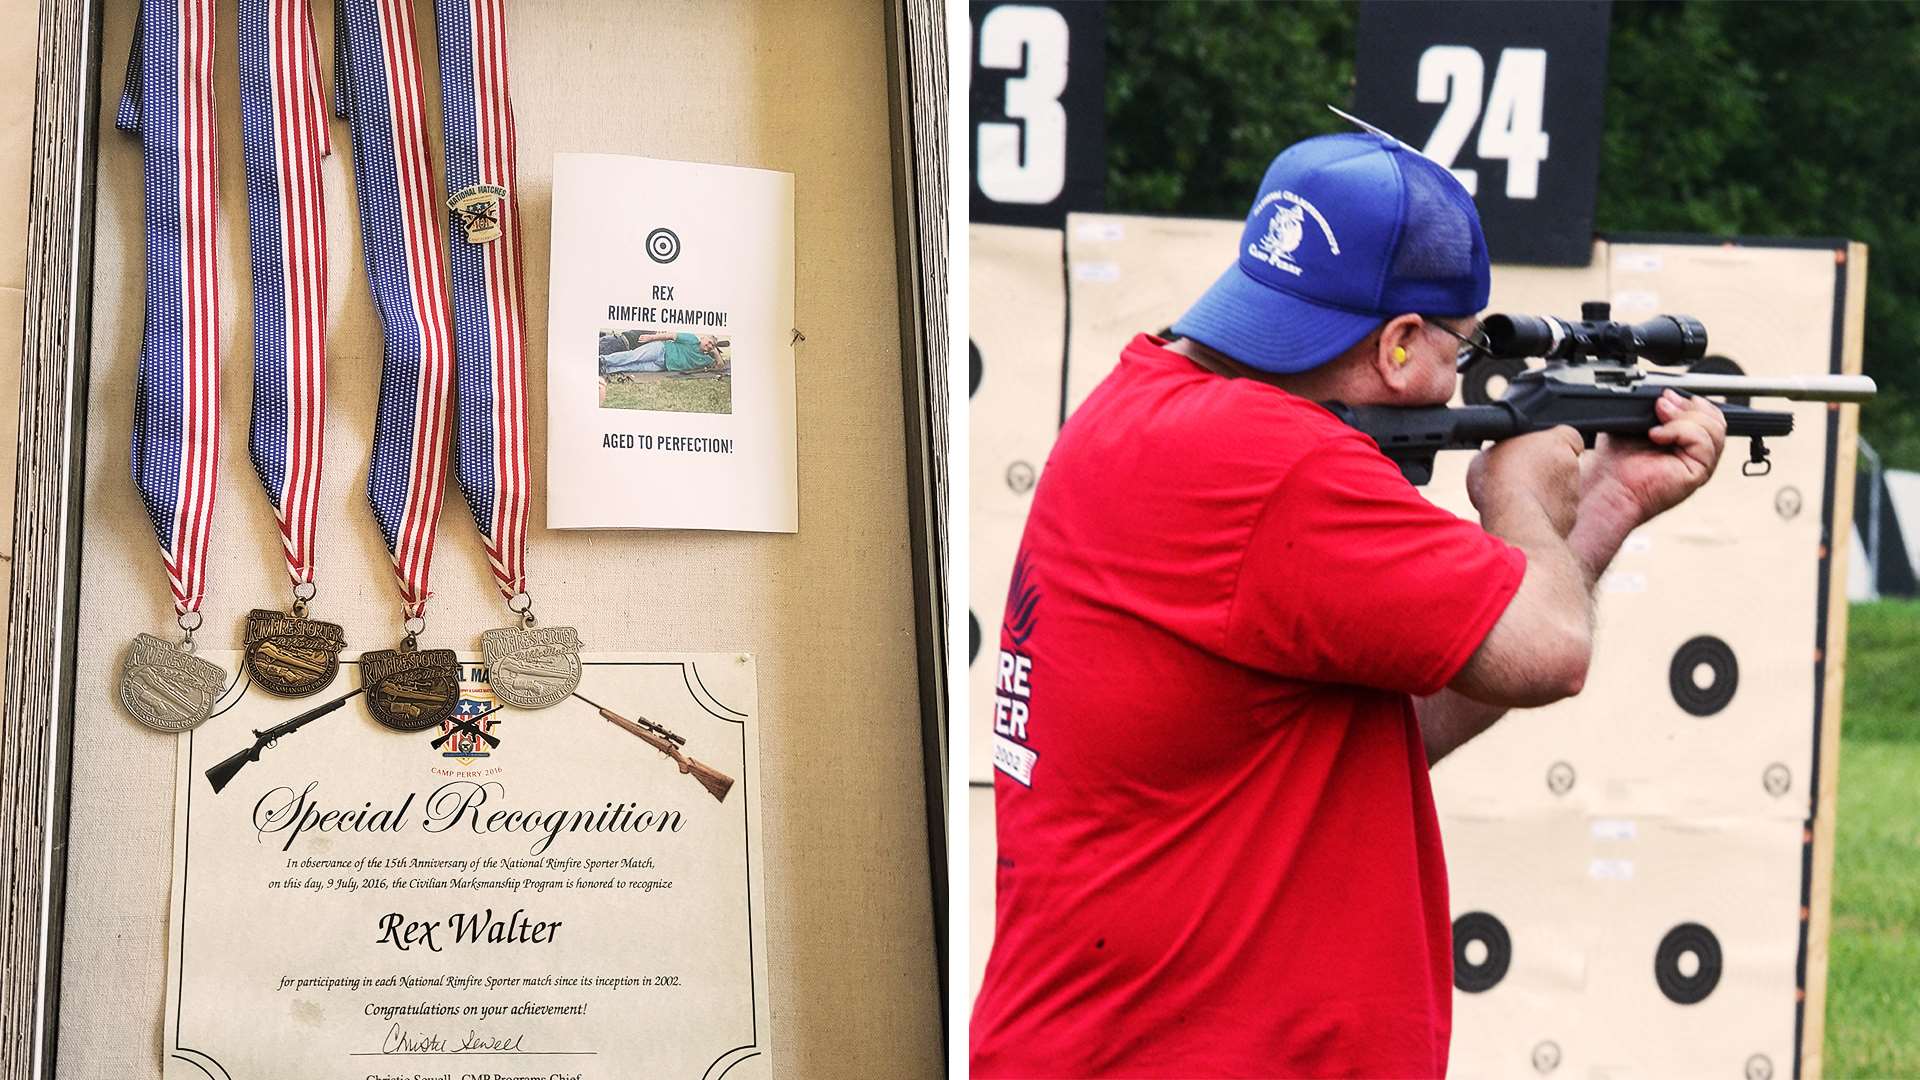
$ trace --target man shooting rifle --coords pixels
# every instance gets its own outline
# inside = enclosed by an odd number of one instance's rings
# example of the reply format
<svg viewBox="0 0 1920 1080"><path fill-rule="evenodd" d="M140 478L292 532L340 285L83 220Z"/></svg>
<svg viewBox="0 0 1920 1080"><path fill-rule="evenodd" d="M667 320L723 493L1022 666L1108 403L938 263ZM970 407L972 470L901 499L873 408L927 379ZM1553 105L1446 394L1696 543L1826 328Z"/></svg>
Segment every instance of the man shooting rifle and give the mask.
<svg viewBox="0 0 1920 1080"><path fill-rule="evenodd" d="M1490 264L1474 203L1448 171L1388 137L1348 134L1308 139L1276 157L1256 195L1232 265L1163 338L1140 334L1123 350L1119 365L1063 427L1035 494L1000 635L994 738L998 855L995 942L971 1022L973 1076L1444 1075L1448 1061L1453 949L1444 856L1426 770L1514 707L1541 706L1581 692L1592 659L1594 587L1629 531L1684 500L1714 473L1727 432L1721 410L1702 398L1661 391L1643 438L1598 436L1592 449L1568 426L1515 435L1477 454L1466 481L1477 524L1429 504L1372 440L1321 405L1443 407L1490 291Z"/></svg>

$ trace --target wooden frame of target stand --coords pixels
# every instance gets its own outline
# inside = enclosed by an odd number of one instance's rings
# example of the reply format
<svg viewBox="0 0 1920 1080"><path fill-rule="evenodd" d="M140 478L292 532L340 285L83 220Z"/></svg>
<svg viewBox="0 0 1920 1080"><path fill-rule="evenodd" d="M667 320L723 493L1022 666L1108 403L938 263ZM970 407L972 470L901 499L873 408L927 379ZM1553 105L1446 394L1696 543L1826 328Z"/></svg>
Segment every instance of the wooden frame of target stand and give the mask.
<svg viewBox="0 0 1920 1080"><path fill-rule="evenodd" d="M1828 405L1836 421L1832 424L1828 492L1831 526L1825 540L1827 571L1825 579L1825 641L1833 645L1816 657L1823 673L1821 713L1816 730L1815 810L1805 841L1811 846L1805 901L1805 995L1800 1043L1800 1075L1816 1080L1822 1075L1837 807L1837 791L1849 608L1846 586L1849 530L1853 519L1854 484L1852 480L1858 449L1858 410ZM1865 244L1833 242L1836 260L1836 286L1843 300L1836 305L1833 333L1840 374L1860 374L1862 369L1868 254Z"/></svg>

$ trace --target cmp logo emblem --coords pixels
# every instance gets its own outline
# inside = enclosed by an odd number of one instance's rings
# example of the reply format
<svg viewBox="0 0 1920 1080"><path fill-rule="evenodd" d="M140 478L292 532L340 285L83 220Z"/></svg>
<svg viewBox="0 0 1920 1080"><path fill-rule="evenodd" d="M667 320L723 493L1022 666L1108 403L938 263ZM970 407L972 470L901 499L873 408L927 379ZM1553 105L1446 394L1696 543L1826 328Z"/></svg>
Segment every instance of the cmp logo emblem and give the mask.
<svg viewBox="0 0 1920 1080"><path fill-rule="evenodd" d="M662 227L653 229L648 235L645 242L647 253L655 262L664 264L673 262L680 255L681 243L676 233L669 229Z"/></svg>
<svg viewBox="0 0 1920 1080"><path fill-rule="evenodd" d="M454 713L440 721L441 736L430 744L446 759L452 759L465 768L488 758L501 744L496 729L499 723L497 710L490 694L483 690L463 692Z"/></svg>
<svg viewBox="0 0 1920 1080"><path fill-rule="evenodd" d="M1320 212L1307 200L1290 191L1282 191L1263 196L1249 216L1255 218L1269 208L1273 209L1263 236L1247 246L1247 254L1254 259L1295 276L1301 275L1304 268L1293 258L1305 235L1305 219L1311 217L1325 238L1329 252L1337 257L1340 250L1332 229Z"/></svg>

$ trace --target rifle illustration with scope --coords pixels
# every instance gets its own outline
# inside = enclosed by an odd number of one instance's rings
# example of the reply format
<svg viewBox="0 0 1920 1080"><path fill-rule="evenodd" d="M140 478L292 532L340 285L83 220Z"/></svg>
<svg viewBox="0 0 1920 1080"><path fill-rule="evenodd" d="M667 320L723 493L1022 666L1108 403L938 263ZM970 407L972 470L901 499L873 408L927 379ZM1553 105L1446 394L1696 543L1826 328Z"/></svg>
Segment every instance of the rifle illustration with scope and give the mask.
<svg viewBox="0 0 1920 1080"><path fill-rule="evenodd" d="M1485 443L1564 425L1576 429L1590 449L1599 435L1643 436L1659 424L1653 407L1668 388L1687 395L1723 397L1728 438L1748 437L1751 449L1742 474L1763 476L1772 469L1764 439L1789 435L1793 429L1792 413L1751 408L1745 399L1769 396L1793 401L1864 402L1877 392L1872 378L1859 375L1752 377L1710 369L1704 359L1708 332L1696 318L1666 314L1634 325L1611 321L1607 302L1583 303L1581 321L1513 314L1491 315L1484 320L1485 340L1462 349L1462 367L1471 389L1488 372L1507 376L1507 390L1497 401L1453 407L1349 406L1338 401L1321 403L1341 420L1368 435L1415 486L1431 481L1435 455L1442 450L1479 450ZM1648 371L1639 366L1642 359L1656 365L1688 368L1683 374ZM1530 359L1544 360L1542 368L1526 365Z"/></svg>
<svg viewBox="0 0 1920 1080"><path fill-rule="evenodd" d="M629 719L584 697L576 691L572 695L595 709L602 718L642 740L673 761L681 773L691 775L718 801L723 803L735 780L710 766L685 755L681 750L686 740L681 736L643 717Z"/></svg>

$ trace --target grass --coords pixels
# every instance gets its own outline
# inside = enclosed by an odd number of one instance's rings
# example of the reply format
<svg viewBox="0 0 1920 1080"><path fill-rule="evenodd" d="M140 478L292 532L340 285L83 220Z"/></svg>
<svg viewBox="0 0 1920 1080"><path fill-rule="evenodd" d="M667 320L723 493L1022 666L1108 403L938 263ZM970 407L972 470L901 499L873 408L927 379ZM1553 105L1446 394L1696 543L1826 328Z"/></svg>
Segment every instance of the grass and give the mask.
<svg viewBox="0 0 1920 1080"><path fill-rule="evenodd" d="M638 410L730 414L731 410L731 377L676 377L664 376L641 376L630 382L613 381L609 383L603 407Z"/></svg>
<svg viewBox="0 0 1920 1080"><path fill-rule="evenodd" d="M1827 1075L1834 1077L1920 1077L1920 602L1882 601L1853 606L1850 621L1840 763L1834 891L1824 1055Z"/></svg>

